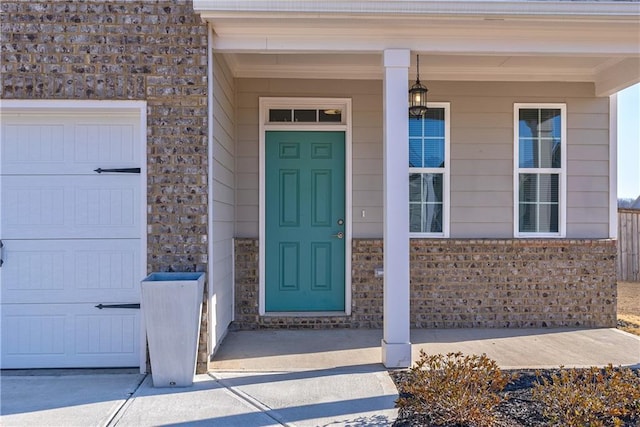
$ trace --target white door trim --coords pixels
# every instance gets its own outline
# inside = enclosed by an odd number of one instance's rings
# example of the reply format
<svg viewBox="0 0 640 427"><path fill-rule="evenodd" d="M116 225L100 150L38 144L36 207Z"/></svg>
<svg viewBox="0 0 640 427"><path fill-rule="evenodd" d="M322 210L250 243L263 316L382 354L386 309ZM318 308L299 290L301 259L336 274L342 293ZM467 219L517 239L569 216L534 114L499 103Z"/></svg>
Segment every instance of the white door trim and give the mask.
<svg viewBox="0 0 640 427"><path fill-rule="evenodd" d="M140 199L142 204L139 211L140 229L139 233L140 239L140 269L142 276L138 279L142 280L147 273L147 172L147 154L146 150L147 140L147 101L83 100L1 100L0 105L0 111L18 113L22 111L31 113L35 112L48 113L59 115L68 112L99 112L103 111L133 113L138 115L140 122L139 138L140 142ZM139 365L141 373L148 372L146 362L147 358L144 316L141 310L140 315L140 356ZM2 164L2 154L0 149L0 169ZM0 224L0 236L4 235ZM2 214L2 208L0 204L0 217ZM0 170L0 181L2 175Z"/></svg>
<svg viewBox="0 0 640 427"><path fill-rule="evenodd" d="M309 98L275 97L260 97L259 102L259 244L259 315L263 317L266 313L265 304L265 213L265 137L267 131L278 130L313 131L343 131L345 135L345 311L338 313L346 315L351 315L351 257L352 227L352 102L350 98ZM317 109L322 108L340 108L343 112L343 118L341 123L307 123L303 124L292 122L272 123L268 122L269 108ZM282 315L309 316L336 315L336 311L335 312L277 313Z"/></svg>

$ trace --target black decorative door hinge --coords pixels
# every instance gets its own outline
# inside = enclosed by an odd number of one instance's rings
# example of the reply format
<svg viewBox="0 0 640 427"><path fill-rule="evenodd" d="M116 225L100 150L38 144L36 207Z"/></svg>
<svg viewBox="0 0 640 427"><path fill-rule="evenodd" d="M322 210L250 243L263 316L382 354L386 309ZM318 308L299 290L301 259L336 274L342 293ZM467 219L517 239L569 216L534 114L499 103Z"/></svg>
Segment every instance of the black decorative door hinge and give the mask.
<svg viewBox="0 0 640 427"><path fill-rule="evenodd" d="M141 173L141 168L123 168L105 169L100 168L93 170L96 172L100 174L101 173L132 173L137 174Z"/></svg>
<svg viewBox="0 0 640 427"><path fill-rule="evenodd" d="M137 304L99 304L95 306L95 308L102 309L114 309L118 308L123 309L140 309L140 305L139 303Z"/></svg>

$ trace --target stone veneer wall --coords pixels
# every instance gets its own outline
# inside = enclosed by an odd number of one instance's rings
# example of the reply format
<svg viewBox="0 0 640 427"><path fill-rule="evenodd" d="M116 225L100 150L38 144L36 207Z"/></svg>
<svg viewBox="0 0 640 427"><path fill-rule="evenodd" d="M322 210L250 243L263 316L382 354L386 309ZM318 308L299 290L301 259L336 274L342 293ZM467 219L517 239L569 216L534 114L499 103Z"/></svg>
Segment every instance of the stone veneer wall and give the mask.
<svg viewBox="0 0 640 427"><path fill-rule="evenodd" d="M148 234L148 271L207 271L207 27L193 11L191 0L127 1L109 2L101 0L83 1L40 0L18 1L3 0L1 4L0 39L2 56L0 63L2 78L0 97L6 99L139 100L147 100ZM199 370L205 368L208 357L206 347L207 325L205 304L199 356Z"/></svg>
<svg viewBox="0 0 640 427"><path fill-rule="evenodd" d="M410 255L411 269L411 326L415 328L520 327L616 327L616 313L615 240L515 239L484 240L452 239L412 239ZM382 328L382 278L374 277L374 269L383 265L382 239L354 239L352 245L352 316L290 318L258 316L258 243L256 239L236 239L236 319L234 326L240 329L273 328Z"/></svg>

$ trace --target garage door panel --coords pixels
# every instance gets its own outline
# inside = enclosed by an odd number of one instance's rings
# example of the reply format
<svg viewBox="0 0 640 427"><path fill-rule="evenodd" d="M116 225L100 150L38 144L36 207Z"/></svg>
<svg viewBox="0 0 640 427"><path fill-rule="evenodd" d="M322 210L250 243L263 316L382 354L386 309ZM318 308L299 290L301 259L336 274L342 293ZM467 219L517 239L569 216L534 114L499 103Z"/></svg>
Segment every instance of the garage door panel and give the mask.
<svg viewBox="0 0 640 427"><path fill-rule="evenodd" d="M137 119L125 116L101 116L94 114L79 114L75 117L60 117L56 119L22 113L18 116L10 114L3 115L2 135L3 173L11 175L92 174L95 168L103 168L140 167L139 142L139 123Z"/></svg>
<svg viewBox="0 0 640 427"><path fill-rule="evenodd" d="M30 176L13 176L3 177L3 187L2 198L3 208L2 223L4 238L9 239L49 238L53 239L70 238L118 238L137 237L140 233L140 219L138 213L141 202L140 195L139 180L129 176L97 175L88 177L66 176L52 176L48 177Z"/></svg>
<svg viewBox="0 0 640 427"><path fill-rule="evenodd" d="M102 314L82 315L76 316L75 320L76 340L76 353L84 355L95 354L130 354L134 352L137 345L137 316L134 314L118 314L103 312Z"/></svg>
<svg viewBox="0 0 640 427"><path fill-rule="evenodd" d="M14 356L34 354L47 355L63 355L65 352L65 340L66 316L63 314L40 314L28 315L23 310L17 311L22 314L10 315L12 307L5 305L3 308L3 349L7 349L7 355L14 355Z"/></svg>
<svg viewBox="0 0 640 427"><path fill-rule="evenodd" d="M104 303L108 301L116 303L137 303L141 300L139 296L140 266L140 250L139 239L93 240L4 240L4 263L2 269L2 293L3 303L31 302L41 301L49 303L74 302Z"/></svg>
<svg viewBox="0 0 640 427"><path fill-rule="evenodd" d="M10 121L17 121L8 114L3 120L2 133L3 137L2 152L4 173L27 174L43 170L46 165L55 170L64 169L65 155L71 150L65 149L65 135L70 132L70 128L61 123L42 123L38 124L6 123Z"/></svg>
<svg viewBox="0 0 640 427"><path fill-rule="evenodd" d="M75 367L95 367L102 366L125 367L139 365L139 310L124 309L98 310L88 304L4 304L2 308L2 368Z"/></svg>
<svg viewBox="0 0 640 427"><path fill-rule="evenodd" d="M97 305L137 305L140 301L139 284L145 273L141 239L146 233L144 216L146 197L140 173L94 172L98 169L143 168L146 158L142 104L123 101L82 103L74 101L12 101L11 105L2 105L0 128L0 202L2 206L0 225L4 263L0 271L1 368L91 367L140 366L140 330L139 309L109 308L98 309Z"/></svg>

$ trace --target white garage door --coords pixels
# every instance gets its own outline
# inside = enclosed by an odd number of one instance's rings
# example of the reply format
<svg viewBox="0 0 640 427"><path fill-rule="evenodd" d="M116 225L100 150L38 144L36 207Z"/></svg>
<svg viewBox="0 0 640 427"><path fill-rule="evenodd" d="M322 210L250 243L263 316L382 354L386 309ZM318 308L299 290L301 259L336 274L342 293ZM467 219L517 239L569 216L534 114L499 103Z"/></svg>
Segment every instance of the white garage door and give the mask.
<svg viewBox="0 0 640 427"><path fill-rule="evenodd" d="M48 109L14 111L4 107L1 118L1 159L0 164L2 265L0 269L1 296L2 368L75 367L107 367L140 366L140 310L132 307L139 303L139 282L143 275L141 259L141 236L145 228L141 223L141 175L134 170L141 167L143 144L139 114L119 111ZM123 172L94 172L98 169L131 169Z"/></svg>

